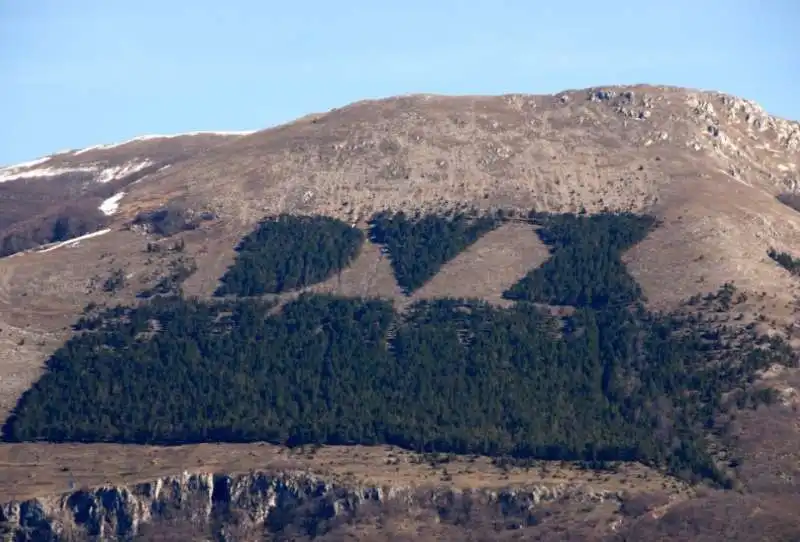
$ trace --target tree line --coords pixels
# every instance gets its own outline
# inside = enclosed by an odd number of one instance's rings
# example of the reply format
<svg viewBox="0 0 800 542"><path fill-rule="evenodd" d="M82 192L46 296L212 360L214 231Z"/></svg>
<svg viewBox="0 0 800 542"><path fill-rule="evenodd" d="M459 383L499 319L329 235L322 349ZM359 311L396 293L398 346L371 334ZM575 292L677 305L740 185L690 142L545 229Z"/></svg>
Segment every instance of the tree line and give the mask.
<svg viewBox="0 0 800 542"><path fill-rule="evenodd" d="M233 264L222 277L216 295L254 296L270 293L281 293L323 281L349 265L359 253L364 241L364 232L335 219L321 216L296 216L285 214L264 220L236 246L237 255Z"/></svg>
<svg viewBox="0 0 800 542"><path fill-rule="evenodd" d="M501 223L501 217L496 214L483 214L459 212L448 215L427 214L421 215L409 215L403 212L394 213L382 212L376 214L370 221L370 237L373 242L384 245L389 257L396 280L406 293L410 293L419 288L439 272L442 266Z"/></svg>
<svg viewBox="0 0 800 542"><path fill-rule="evenodd" d="M525 295L508 309L469 299L439 299L420 302L398 315L388 301L306 294L278 309L271 301L230 298L208 301L177 297L155 298L136 307L118 306L82 317L76 334L48 360L48 371L22 398L3 430L8 440L105 441L132 443L180 443L210 441L267 441L284 444L393 444L416 450L586 461L636 460L689 477L706 477L723 484L728 480L707 453L704 434L731 399L745 401L748 380L761 368L795 357L782 339L758 336L753 329L723 325L698 313L655 314L644 309L638 288L613 259L653 224L627 215L541 218L541 235L553 248L555 264L517 290ZM556 317L529 301L576 305L569 316ZM731 303L735 287L728 285L705 298L705 303ZM613 293L607 283L624 287ZM588 258L592 246L599 257Z"/></svg>

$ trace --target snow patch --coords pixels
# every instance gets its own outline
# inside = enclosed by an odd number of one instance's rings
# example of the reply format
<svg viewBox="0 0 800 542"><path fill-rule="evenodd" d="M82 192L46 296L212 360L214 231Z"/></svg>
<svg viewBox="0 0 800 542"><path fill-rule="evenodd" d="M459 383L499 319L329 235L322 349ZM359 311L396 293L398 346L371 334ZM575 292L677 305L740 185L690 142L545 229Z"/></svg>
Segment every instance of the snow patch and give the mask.
<svg viewBox="0 0 800 542"><path fill-rule="evenodd" d="M147 159L139 162L129 162L121 166L118 166L103 168L95 180L100 183L106 183L126 176L137 172L153 164L153 162Z"/></svg>
<svg viewBox="0 0 800 542"><path fill-rule="evenodd" d="M72 173L91 173L95 174L94 182L105 183L116 180L139 171L153 164L152 161L146 159L141 161L132 161L120 166L103 167L98 165L66 167L55 167L37 168L20 171L17 166L0 170L0 183L10 181L27 178L50 177Z"/></svg>
<svg viewBox="0 0 800 542"><path fill-rule="evenodd" d="M251 130L247 131L199 131L189 132L167 135L158 134L144 135L133 138L129 141L135 141L164 138L172 138L184 136L212 135L229 136L240 136L249 135L256 132L256 130Z"/></svg>
<svg viewBox="0 0 800 542"><path fill-rule="evenodd" d="M64 152L69 153L75 156L86 153L92 151L107 148L109 148L113 145L107 145L100 144L96 145L77 150L71 150Z"/></svg>
<svg viewBox="0 0 800 542"><path fill-rule="evenodd" d="M10 170L18 170L23 169L30 168L43 163L51 159L52 156L46 156L41 158L4 167L0 168L0 171L4 172Z"/></svg>
<svg viewBox="0 0 800 542"><path fill-rule="evenodd" d="M141 177L132 183L131 182L131 186L139 183L150 177L153 174L148 174L150 175L145 175ZM162 167L161 167L153 173L159 173L171 167L171 164L168 164Z"/></svg>
<svg viewBox="0 0 800 542"><path fill-rule="evenodd" d="M126 192L120 192L102 202L98 209L104 214L108 216L115 214L119 208L119 204L121 200L124 196Z"/></svg>
<svg viewBox="0 0 800 542"><path fill-rule="evenodd" d="M39 168L29 169L25 171L20 171L16 168L8 168L0 171L0 183L24 178L49 177L65 174L83 172L88 173L92 173L97 170L97 166L82 166L78 167L61 167Z"/></svg>
<svg viewBox="0 0 800 542"><path fill-rule="evenodd" d="M174 134L155 134L138 136L118 143L93 145L93 146L70 152L74 156L93 151L109 149L135 142L157 139L168 139L185 136L213 135L226 136L243 136L255 133L255 129L248 131L199 131Z"/></svg>
<svg viewBox="0 0 800 542"><path fill-rule="evenodd" d="M81 241L109 233L112 229L108 228L94 232L58 243L36 251L38 253L43 253L64 247L75 247L79 245Z"/></svg>

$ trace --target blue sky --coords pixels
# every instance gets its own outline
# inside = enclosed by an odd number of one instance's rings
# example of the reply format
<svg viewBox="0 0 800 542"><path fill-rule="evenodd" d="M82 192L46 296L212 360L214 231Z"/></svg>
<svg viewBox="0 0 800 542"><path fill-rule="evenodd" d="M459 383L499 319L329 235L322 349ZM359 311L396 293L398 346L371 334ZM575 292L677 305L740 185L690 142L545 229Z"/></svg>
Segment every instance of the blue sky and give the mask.
<svg viewBox="0 0 800 542"><path fill-rule="evenodd" d="M800 120L798 89L800 81L800 3L795 0L680 0L641 2L490 0L376 2L363 0L318 1L226 0L0 0L0 110L4 127L0 132L0 164L18 162L62 150L122 140L141 134L209 130L241 130L262 128L361 99L415 92L462 94L519 92L542 93L607 84L654 83L716 89L754 99L774 114Z"/></svg>

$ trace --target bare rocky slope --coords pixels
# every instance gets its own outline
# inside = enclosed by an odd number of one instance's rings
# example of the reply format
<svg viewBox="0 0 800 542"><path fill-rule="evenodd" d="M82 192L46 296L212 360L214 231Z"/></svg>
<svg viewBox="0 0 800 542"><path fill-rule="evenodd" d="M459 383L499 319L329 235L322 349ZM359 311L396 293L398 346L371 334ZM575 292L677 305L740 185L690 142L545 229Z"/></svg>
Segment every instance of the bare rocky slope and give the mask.
<svg viewBox="0 0 800 542"><path fill-rule="evenodd" d="M32 232L63 214L64 200L81 210L98 209L101 219L91 227L100 235L21 251L0 259L0 409L8 413L22 392L41 374L42 361L69 335L69 326L88 302L128 301L163 274L168 263L151 261L143 248L154 234L130 224L142 213L173 205L189 217L211 216L178 236L199 270L183 285L188 294L209 295L233 257L235 243L266 215L282 212L326 214L360 225L375 211L455 208L462 205L554 211L629 210L657 215L662 225L625 255L626 263L654 308L671 308L693 295L710 291L729 281L754 294L745 309L767 331L793 337L798 280L767 257L769 247L798 253L800 214L777 198L800 190L800 124L771 116L753 102L720 93L677 88L639 85L572 90L553 95L460 96L417 95L362 102L248 135L199 135L135 141L112 147L60 154L38 164L0 170L0 234ZM742 495L716 494L682 500L681 519L701 514L711 524L732 509L754 514L737 532L742 533L765 519L794 534L798 523L783 512L796 504L798 430L794 422L796 374L775 369L763 378L782 392L781 404L742 414L736 439L742 459ZM87 517L125 508L125 522L139 522L147 511L130 520L131 508L153 510L151 490L130 484L158 483L183 470L208 473L182 479L208 505L209 480L236 472L272 468L271 460L226 464L217 469L215 452L205 451L194 463L170 462L176 472L158 472L131 478L115 463L98 462L105 489L70 497L64 485L27 493L9 490L26 485L20 468L36 452L54 473L65 465L45 460L64 452L57 447L5 444L3 467L10 474L1 487L13 501L2 513L18 525L26 515L54 517L78 513L70 498L96 503ZM546 249L528 227L509 223L486 236L455 259L411 298L467 294L500 303L500 293L548 256ZM407 304L377 246L368 245L356 262L335 279L313 288L349 295L377 295ZM638 540L645 532L654 540L680 540L683 534L670 512L653 514L611 529L612 521L590 536ZM126 287L112 293L98 287L113 269L126 275ZM251 474L232 485L274 484ZM455 537L438 519L433 534ZM87 446L79 453L92 458L97 447ZM699 528L684 534L691 539L702 539ZM755 495L772 505L754 508ZM127 468L144 472L135 460ZM32 171L49 167L48 177Z"/></svg>
<svg viewBox="0 0 800 542"><path fill-rule="evenodd" d="M541 463L524 468L502 468L482 459L426 457L396 449L354 447L346 451L327 447L290 452L267 445L257 447L261 467L246 472L226 471L253 453L253 447L204 445L175 449L157 455L167 463L180 453L194 458L213 447L220 447L216 460L224 462L175 473L157 475L166 469L150 466L151 475L130 483L77 488L63 494L11 501L0 507L0 520L11 531L32 537L54 534L64 537L86 535L112 538L163 530L173 533L176 540L208 537L230 540L258 540L263 534L304 539L327 536L365 535L407 536L442 525L445 533L455 537L467 525L496 537L535 526L541 532L569 526L585 533L609 534L641 515L659 516L695 495L689 487L635 464L621 465L617 472L591 475L566 465ZM63 454L59 460L73 468L76 480L93 476ZM130 451L105 445L104 452L130 455Z"/></svg>
<svg viewBox="0 0 800 542"><path fill-rule="evenodd" d="M200 132L173 136L143 136L117 144L101 145L78 150L64 151L25 163L0 168L0 257L51 241L61 240L99 229L115 209L115 202L125 193L126 187L157 171L163 171L212 147L239 137L243 133L227 133Z"/></svg>

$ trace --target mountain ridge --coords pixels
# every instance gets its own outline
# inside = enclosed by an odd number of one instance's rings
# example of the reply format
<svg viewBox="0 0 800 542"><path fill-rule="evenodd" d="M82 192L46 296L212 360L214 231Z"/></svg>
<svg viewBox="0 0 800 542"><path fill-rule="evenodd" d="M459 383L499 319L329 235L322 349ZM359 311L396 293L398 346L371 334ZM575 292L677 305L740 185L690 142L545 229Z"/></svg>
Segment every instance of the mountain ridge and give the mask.
<svg viewBox="0 0 800 542"><path fill-rule="evenodd" d="M281 213L330 216L361 228L379 211L432 212L471 208L596 214L604 210L653 215L661 225L621 255L628 270L643 290L649 308L667 310L733 281L749 297L739 308L759 331L796 342L796 298L800 290L794 276L767 256L770 249L792 253L797 247L800 217L786 201L799 189L800 124L767 114L753 102L720 93L662 86L632 85L570 90L551 95L458 96L414 95L363 101L254 133L184 146L182 139L134 141L129 148L92 149L77 155L78 160L99 161L102 152L117 164L128 164L150 146L154 164L169 166L122 180L116 178L89 196L77 189L75 200L95 208L118 204L96 230L108 232L81 240L63 239L0 259L1 348L6 357L0 400L6 410L41 373L40 364L72 332L68 329L88 301L106 304L134 302L138 291L155 283L179 259L176 253L159 260L149 251L150 244L181 245L180 257L193 261L197 269L181 285L188 296L210 297L236 254L235 247L263 218ZM509 222L492 231L443 266L441 271L410 296L402 292L380 247L368 240L350 267L307 291L388 298L399 308L419 299L468 294L499 305L505 302L499 295L549 256L534 230ZM762 458L747 465L746 485L772 491L791 491L793 471L791 443L800 437L786 420L797 403L795 369L773 369L761 378L780 391L778 404L740 417L746 429L739 437L742 456ZM154 229L152 215L163 211L192 228ZM97 286L112 276L125 276L124 286L109 292ZM771 432L754 441L754 431L763 431L768 418ZM12 192L25 183L11 181L0 186Z"/></svg>
<svg viewBox="0 0 800 542"><path fill-rule="evenodd" d="M319 213L361 224L372 212L387 209L438 209L464 205L556 211L647 210L668 224L626 254L626 261L652 303L669 305L731 279L754 291L765 283L780 296L794 288L790 278L763 256L769 247L785 251L800 228L795 211L775 200L779 194L796 191L800 124L767 115L755 103L715 92L637 85L571 90L552 95L508 95L496 97L417 95L363 101L244 136L216 137L204 135L129 142L130 148L95 149L76 157L92 163L101 155L124 165L147 149L157 170L106 184L90 195L76 189L77 210L94 209L99 218L94 230L112 230L91 243L102 243L135 266L138 256L125 254L132 238L125 225L141 214L171 204L218 217L198 231L186 233L189 250L202 268L184 284L190 294L209 295L233 256L233 245L263 216L280 212ZM23 288L14 287L13 268L41 255L27 254L1 259L6 313L15 314L32 301L17 296ZM34 212L5 228L7 232L34 230L51 216L59 217L60 204L43 216ZM13 195L0 216L19 214L18 193L46 179L0 184ZM81 275L107 273L107 265L100 261L93 271ZM727 258L711 263L707 255L717 250ZM31 271L32 283L45 278L39 269ZM75 186L55 177L47 185ZM62 292L83 291L84 286L74 283ZM668 291L659 286L667 280L676 286ZM116 202L111 215L99 209ZM76 229L77 236L91 233L90 229ZM41 203L31 200L31 209L42 209Z"/></svg>
<svg viewBox="0 0 800 542"><path fill-rule="evenodd" d="M0 165L0 171L27 169L55 158L66 158L73 157L97 150L106 150L127 145L138 142L159 139L166 139L183 138L195 136L219 136L223 137L230 136L239 136L248 135L255 132L254 129L249 131L199 131L181 132L170 134L147 134L136 136L114 143L103 143L77 148L63 150L27 161Z"/></svg>

